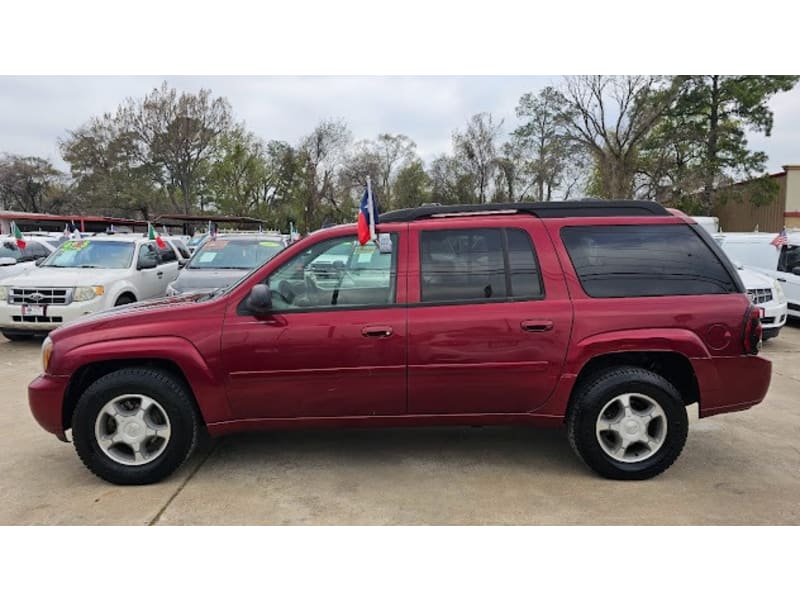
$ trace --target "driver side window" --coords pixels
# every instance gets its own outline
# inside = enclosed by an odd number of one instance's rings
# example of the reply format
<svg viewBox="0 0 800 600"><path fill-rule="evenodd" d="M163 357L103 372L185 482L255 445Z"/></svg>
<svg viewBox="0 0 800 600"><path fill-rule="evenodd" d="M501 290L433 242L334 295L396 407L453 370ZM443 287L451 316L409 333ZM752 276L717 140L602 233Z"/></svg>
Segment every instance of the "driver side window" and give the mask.
<svg viewBox="0 0 800 600"><path fill-rule="evenodd" d="M279 312L296 310L327 309L342 307L372 307L389 305L395 303L397 234L390 234L391 248L382 252L377 244L370 242L362 246L354 236L342 237L323 241L307 249L274 272L267 281L272 291L273 309Z"/></svg>

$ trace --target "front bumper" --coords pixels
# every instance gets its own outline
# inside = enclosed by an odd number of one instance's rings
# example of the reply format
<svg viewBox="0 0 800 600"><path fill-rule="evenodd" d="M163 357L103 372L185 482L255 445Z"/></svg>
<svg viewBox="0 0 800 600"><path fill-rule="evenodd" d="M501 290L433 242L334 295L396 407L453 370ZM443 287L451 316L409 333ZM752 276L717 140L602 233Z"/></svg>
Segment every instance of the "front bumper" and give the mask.
<svg viewBox="0 0 800 600"><path fill-rule="evenodd" d="M44 305L44 315L31 316L23 314L23 305L0 302L0 329L8 330L37 332L38 331L50 331L60 326L75 320L83 316L106 309L106 296L100 296L88 301L80 302L74 301L67 305L52 304Z"/></svg>
<svg viewBox="0 0 800 600"><path fill-rule="evenodd" d="M28 397L30 409L34 417L41 427L53 434L63 441L66 440L63 419L63 409L65 394L70 378L65 376L61 377L41 374L28 385Z"/></svg>
<svg viewBox="0 0 800 600"><path fill-rule="evenodd" d="M786 302L781 303L775 302L768 303L756 305L763 310L764 314L762 317L762 329L778 329L785 325L788 312L788 306Z"/></svg>

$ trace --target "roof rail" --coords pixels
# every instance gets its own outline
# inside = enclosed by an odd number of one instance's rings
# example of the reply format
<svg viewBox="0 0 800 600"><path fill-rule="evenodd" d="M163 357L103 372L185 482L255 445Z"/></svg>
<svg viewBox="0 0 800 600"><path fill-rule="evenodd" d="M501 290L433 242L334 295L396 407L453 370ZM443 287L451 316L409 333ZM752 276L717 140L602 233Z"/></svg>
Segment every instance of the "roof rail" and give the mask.
<svg viewBox="0 0 800 600"><path fill-rule="evenodd" d="M381 223L398 222L407 222L431 218L478 216L525 213L542 218L625 216L673 216L666 208L652 201L638 201L630 200L612 201L588 199L578 201L527 203L504 203L473 205L450 205L436 206L432 205L391 211L380 215Z"/></svg>

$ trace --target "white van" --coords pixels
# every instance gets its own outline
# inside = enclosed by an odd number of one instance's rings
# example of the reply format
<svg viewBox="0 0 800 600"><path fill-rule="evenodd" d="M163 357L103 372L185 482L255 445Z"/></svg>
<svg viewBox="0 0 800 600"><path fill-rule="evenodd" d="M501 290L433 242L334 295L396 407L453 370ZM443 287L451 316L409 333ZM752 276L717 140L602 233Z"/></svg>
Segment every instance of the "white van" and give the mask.
<svg viewBox="0 0 800 600"><path fill-rule="evenodd" d="M782 286L788 302L788 314L793 317L800 317L800 232L787 233L788 245L777 247L770 243L777 237L778 233L755 233L720 233L712 235L729 257L749 268L775 278Z"/></svg>

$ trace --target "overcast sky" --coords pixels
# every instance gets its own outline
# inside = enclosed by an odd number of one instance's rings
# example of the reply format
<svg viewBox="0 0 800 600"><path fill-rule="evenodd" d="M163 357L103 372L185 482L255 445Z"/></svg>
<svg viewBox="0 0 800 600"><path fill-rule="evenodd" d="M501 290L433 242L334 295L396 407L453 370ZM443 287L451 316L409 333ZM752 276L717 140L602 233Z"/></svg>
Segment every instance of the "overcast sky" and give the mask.
<svg viewBox="0 0 800 600"><path fill-rule="evenodd" d="M495 76L452 77L158 77L57 77L0 77L0 152L47 157L61 168L66 168L58 153L57 140L92 116L114 111L125 97L141 97L164 80L181 91L195 92L201 88L210 88L215 96L225 96L231 102L236 120L245 121L249 130L266 140L277 139L294 143L324 118L342 118L348 123L356 139L373 138L381 132L408 134L417 144L419 153L427 162L436 155L450 150L452 131L463 127L468 117L479 112L491 112L495 118L505 120L504 132L508 133L518 124L514 111L520 95L560 81L558 77L517 77ZM770 103L776 116L771 138L756 134L750 135L751 147L767 152L769 172L778 172L783 164L800 164L800 90L800 85L790 92L776 96Z"/></svg>

